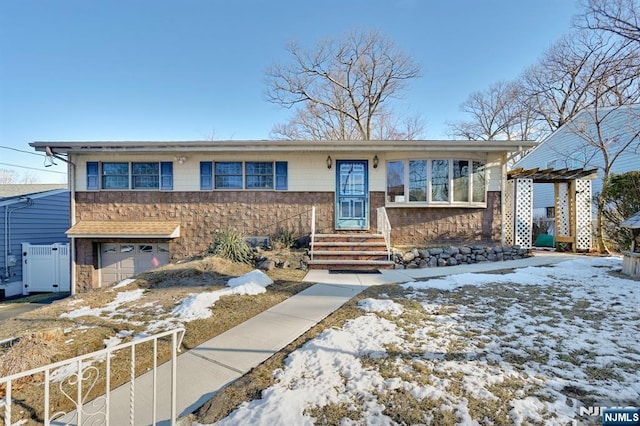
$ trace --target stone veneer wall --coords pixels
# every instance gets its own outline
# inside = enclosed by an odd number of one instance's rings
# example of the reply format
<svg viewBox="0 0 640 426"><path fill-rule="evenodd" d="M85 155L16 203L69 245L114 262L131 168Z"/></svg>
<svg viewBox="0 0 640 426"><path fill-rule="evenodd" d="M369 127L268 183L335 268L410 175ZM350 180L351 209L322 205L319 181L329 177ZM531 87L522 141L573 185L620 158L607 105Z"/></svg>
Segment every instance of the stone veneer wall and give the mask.
<svg viewBox="0 0 640 426"><path fill-rule="evenodd" d="M181 223L181 237L169 241L171 261L175 262L202 253L208 249L213 241L215 231L232 227L248 235L262 236L273 235L281 228L291 230L300 235L310 234L311 207L316 205L316 225L318 232L332 232L334 223L334 194L330 192L221 191L199 192L118 191L76 192L76 221L172 221ZM98 264L97 243L110 242L115 240L76 239L77 278L76 285L78 290L98 286Z"/></svg>
<svg viewBox="0 0 640 426"><path fill-rule="evenodd" d="M76 192L76 221L172 221L181 223L181 237L169 241L171 261L175 262L202 253L208 249L213 241L215 231L232 227L248 235L261 236L276 234L279 228L290 230L299 235L310 234L311 207L316 205L316 230L320 233L334 232L334 210L335 200L333 192L215 191L188 192L127 191ZM488 208L386 208L392 227L392 244L419 246L442 244L456 244L472 242L499 242L501 237L500 192L487 192ZM98 286L98 243L111 242L116 240L76 239L76 285L79 290ZM385 192L370 192L370 229L375 232L377 222L376 207L384 206Z"/></svg>
<svg viewBox="0 0 640 426"><path fill-rule="evenodd" d="M501 191L487 191L487 208L431 207L426 208L400 207L386 207L392 230L392 245L422 247L420 246L473 244L480 242L490 244L500 243L502 235L501 204ZM384 206L384 193L372 193L371 199L373 205ZM372 220L371 224L375 227L376 220Z"/></svg>

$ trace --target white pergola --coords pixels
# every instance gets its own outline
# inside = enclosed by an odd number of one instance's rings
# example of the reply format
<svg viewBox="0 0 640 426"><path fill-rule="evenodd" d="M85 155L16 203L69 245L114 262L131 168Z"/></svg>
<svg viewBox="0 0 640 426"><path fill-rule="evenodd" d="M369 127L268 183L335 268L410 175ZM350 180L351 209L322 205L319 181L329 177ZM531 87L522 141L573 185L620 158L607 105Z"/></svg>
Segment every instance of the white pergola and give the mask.
<svg viewBox="0 0 640 426"><path fill-rule="evenodd" d="M565 169L559 170L547 169L543 170L518 168L508 172L507 176L505 197L505 245L518 245L524 248L532 248L533 214L533 193L534 183L553 183L555 191L555 243L566 243L570 245L572 251L583 250L590 250L592 246L592 198L591 179L597 178L597 169Z"/></svg>

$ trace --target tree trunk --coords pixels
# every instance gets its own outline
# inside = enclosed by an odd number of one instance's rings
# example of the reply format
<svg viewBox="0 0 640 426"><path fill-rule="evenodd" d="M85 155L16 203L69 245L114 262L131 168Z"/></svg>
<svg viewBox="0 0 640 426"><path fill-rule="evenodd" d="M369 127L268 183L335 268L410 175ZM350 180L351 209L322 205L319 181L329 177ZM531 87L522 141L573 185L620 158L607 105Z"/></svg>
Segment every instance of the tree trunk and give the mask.
<svg viewBox="0 0 640 426"><path fill-rule="evenodd" d="M605 208L605 202L606 202L609 184L609 174L608 170L604 170L602 192L598 195L597 204L596 229L596 249L598 253L603 254L609 254L609 250L607 248L604 240L603 223L603 212Z"/></svg>

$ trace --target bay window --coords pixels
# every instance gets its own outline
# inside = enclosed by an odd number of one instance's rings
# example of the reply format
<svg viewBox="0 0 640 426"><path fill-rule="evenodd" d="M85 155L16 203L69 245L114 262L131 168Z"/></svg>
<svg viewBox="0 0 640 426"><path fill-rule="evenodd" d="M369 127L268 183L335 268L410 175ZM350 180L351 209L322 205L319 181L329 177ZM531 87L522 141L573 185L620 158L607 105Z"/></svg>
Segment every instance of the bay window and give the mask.
<svg viewBox="0 0 640 426"><path fill-rule="evenodd" d="M387 170L386 201L388 206L440 206L444 205L463 206L483 206L486 202L485 163L468 159L438 158L431 159L397 160L387 162Z"/></svg>

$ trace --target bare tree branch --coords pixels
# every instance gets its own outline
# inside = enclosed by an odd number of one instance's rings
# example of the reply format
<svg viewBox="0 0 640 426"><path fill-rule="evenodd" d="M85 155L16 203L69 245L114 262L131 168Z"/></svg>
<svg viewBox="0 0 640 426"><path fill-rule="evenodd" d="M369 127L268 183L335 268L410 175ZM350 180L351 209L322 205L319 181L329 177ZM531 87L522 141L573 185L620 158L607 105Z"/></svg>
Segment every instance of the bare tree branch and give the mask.
<svg viewBox="0 0 640 426"><path fill-rule="evenodd" d="M379 137L373 130L380 127L377 122L383 117L381 106L393 98L398 98L409 80L419 77L420 68L410 57L400 50L389 40L376 31L360 32L353 31L341 39L321 41L314 49L305 49L293 42L286 48L292 59L290 63L273 65L266 72L266 99L285 108L299 108L289 123L275 126L272 133L287 138L297 134L318 139L334 139L340 135L350 139L368 140ZM385 123L393 123L393 111L385 109ZM330 130L328 125L344 127ZM326 116L313 118L314 114L321 114ZM306 126L318 126L307 130Z"/></svg>

